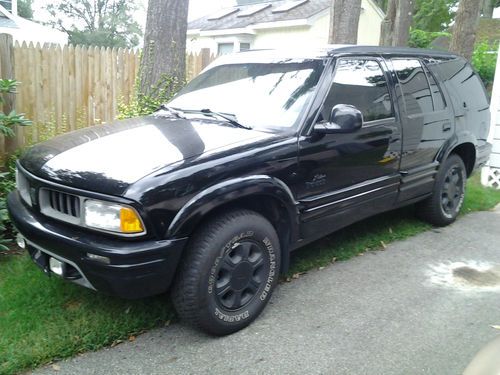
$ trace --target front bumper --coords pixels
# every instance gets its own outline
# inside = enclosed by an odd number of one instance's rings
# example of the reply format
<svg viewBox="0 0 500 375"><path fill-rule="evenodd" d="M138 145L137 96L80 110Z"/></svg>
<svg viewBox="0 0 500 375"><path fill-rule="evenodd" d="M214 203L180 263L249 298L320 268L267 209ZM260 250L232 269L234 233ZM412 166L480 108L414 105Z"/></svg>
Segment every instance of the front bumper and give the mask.
<svg viewBox="0 0 500 375"><path fill-rule="evenodd" d="M63 275L68 280L104 293L125 298L139 298L162 293L166 291L172 282L182 252L187 242L187 238L167 240L147 240L115 238L99 233L93 233L46 217L28 208L22 201L17 191L10 193L7 202L8 210L13 223L22 236L26 238L28 250L34 261L48 273L47 258L51 256L68 264L68 272ZM99 262L88 257L89 253L109 258L109 264Z"/></svg>

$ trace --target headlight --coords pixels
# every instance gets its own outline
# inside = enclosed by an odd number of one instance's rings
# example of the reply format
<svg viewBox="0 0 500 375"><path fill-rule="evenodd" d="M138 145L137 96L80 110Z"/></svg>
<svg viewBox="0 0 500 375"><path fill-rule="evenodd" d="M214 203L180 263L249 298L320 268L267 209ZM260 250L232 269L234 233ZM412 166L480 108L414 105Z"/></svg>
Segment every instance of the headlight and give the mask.
<svg viewBox="0 0 500 375"><path fill-rule="evenodd" d="M16 168L16 175L15 173L16 181L16 189L18 190L21 197L29 206L32 206L32 202L31 200L29 183L25 176L21 173L19 171L17 167Z"/></svg>
<svg viewBox="0 0 500 375"><path fill-rule="evenodd" d="M125 234L139 234L144 232L144 226L141 219L135 209L127 206L95 200L84 200L84 224L89 227L107 231Z"/></svg>

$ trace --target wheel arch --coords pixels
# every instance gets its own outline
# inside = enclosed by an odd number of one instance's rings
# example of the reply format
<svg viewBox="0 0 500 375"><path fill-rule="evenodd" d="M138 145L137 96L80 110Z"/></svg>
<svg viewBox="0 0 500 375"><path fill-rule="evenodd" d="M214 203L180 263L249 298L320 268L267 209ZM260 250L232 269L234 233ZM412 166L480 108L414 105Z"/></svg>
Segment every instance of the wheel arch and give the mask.
<svg viewBox="0 0 500 375"><path fill-rule="evenodd" d="M292 193L284 182L276 178L262 175L232 179L215 185L199 193L190 200L184 206L177 214L169 226L167 233L167 237L189 237L203 222L216 215L228 210L239 208L247 209L257 212L269 220L274 227L280 240L281 254L281 271L286 273L289 263L290 244L298 237L298 204L295 200Z"/></svg>
<svg viewBox="0 0 500 375"><path fill-rule="evenodd" d="M472 140L465 140L459 143L455 143L451 146L446 149L446 152L442 152L438 160L441 163L448 158L451 154L455 154L459 156L462 160L466 168L466 173L468 178L472 174L476 161L476 148Z"/></svg>

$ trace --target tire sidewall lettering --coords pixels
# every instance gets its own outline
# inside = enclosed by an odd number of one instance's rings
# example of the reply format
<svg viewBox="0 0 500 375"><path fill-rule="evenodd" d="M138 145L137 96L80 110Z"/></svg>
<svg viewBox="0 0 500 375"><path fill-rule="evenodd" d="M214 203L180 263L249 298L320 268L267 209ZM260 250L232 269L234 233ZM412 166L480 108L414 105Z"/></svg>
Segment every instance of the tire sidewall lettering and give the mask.
<svg viewBox="0 0 500 375"><path fill-rule="evenodd" d="M277 259L276 250L268 236L264 236L264 238L256 238L256 233L249 230L238 234L231 238L221 249L219 254L215 259L209 271L207 292L209 297L209 307L215 317L219 320L226 323L236 323L251 318L252 310L259 310L255 307L258 300L257 306L266 301L270 296L277 279ZM218 267L224 256L230 252L235 244L244 239L251 239L262 244L268 253L269 271L264 286L260 295L256 295L252 301L246 307L244 311L238 310L233 312L227 311L218 305L215 300L215 285L217 278Z"/></svg>

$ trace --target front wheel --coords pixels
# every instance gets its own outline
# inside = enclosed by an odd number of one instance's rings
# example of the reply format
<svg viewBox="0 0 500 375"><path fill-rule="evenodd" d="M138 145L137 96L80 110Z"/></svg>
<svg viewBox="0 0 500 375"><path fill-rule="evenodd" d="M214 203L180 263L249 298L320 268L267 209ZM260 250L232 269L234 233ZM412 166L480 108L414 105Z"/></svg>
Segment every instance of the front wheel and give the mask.
<svg viewBox="0 0 500 375"><path fill-rule="evenodd" d="M236 210L222 215L216 216L195 234L187 249L187 253L182 262L172 293L173 304L181 318L187 322L211 334L224 335L235 332L247 326L261 313L268 301L278 281L280 262L280 249L278 237L271 223L261 215L249 210Z"/></svg>
<svg viewBox="0 0 500 375"><path fill-rule="evenodd" d="M442 164L437 174L434 189L432 195L425 200L417 204L417 215L424 220L436 226L445 226L455 221L463 204L465 192L465 188L467 176L464 164L461 158L457 154L452 154Z"/></svg>

